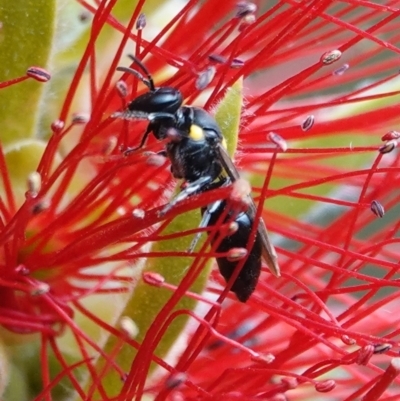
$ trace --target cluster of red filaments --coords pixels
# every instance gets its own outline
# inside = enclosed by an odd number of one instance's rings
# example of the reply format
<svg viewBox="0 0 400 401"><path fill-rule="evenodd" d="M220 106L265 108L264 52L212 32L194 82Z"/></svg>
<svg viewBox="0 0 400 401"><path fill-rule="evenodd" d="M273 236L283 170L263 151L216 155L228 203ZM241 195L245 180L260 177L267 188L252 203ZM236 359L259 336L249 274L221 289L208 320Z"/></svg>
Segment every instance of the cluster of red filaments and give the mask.
<svg viewBox="0 0 400 401"><path fill-rule="evenodd" d="M40 333L43 389L36 399L50 399L50 392L64 378L82 399L140 400L145 393L160 399L284 400L286 396L294 400L314 399L322 391L334 399L369 401L398 394L399 380L397 305L399 296L397 274L399 257L397 208L399 203L400 158L396 152L399 107L393 88L397 78L400 34L397 30L400 1L373 2L320 0L291 2L277 1L273 6L232 1L221 2L189 0L151 41L146 39L145 1L139 1L127 22L120 21L111 13L118 0L99 1L97 6L78 0L92 18L91 34L37 169L27 177L26 199L19 205L8 170L6 153L1 152L0 164L4 195L0 201L2 262L0 281L0 325L15 333ZM138 145L147 122L116 120L112 113L125 110L130 100L147 90L134 76L116 72L117 65L128 64L127 52L144 61L157 81L168 65L175 73L155 83L179 88L189 105L195 101L211 113L234 83L244 77L245 86L237 165L252 182L255 202L269 207L261 212L277 248L282 278L273 278L264 267L256 291L246 304L239 304L214 270L205 293L192 288L215 252L208 239L200 251L188 257L187 246L158 246L168 240L193 239L197 226L178 232L167 232L176 217L232 195L230 188L220 188L178 204L164 215L160 214L176 183L168 169L169 161L157 153L166 145L151 137L144 148L125 156L123 149ZM117 324L84 303L94 294L110 302L139 283L144 294ZM171 360L158 347L172 326L182 317L191 319L191 330L184 346ZM109 25L122 37L105 73L97 72L99 36ZM73 319L78 312L111 338L104 348ZM73 334L79 354L72 362L63 354L59 335L66 331ZM90 111L74 110L79 87L88 76ZM3 83L1 89L33 77L44 83L51 75L38 67L29 67L26 76ZM145 330L136 326L140 313L152 314L148 297L164 300ZM186 264L177 281L156 266L177 264L182 259ZM63 371L53 376L47 359L49 346ZM182 300L198 300L201 312L191 310ZM79 382L81 368L91 373L89 384ZM221 224L211 229L215 235L230 228ZM154 362L159 370L150 381Z"/></svg>

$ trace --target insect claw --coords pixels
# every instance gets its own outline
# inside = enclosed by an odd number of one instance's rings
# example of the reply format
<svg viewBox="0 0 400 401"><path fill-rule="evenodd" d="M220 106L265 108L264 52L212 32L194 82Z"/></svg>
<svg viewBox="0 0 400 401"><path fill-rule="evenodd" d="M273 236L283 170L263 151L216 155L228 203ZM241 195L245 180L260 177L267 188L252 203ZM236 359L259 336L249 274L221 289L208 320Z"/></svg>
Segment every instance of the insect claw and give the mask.
<svg viewBox="0 0 400 401"><path fill-rule="evenodd" d="M218 208L221 203L221 201L217 201L209 205L208 205L205 211L204 211L202 219L199 225L199 228L204 228L208 226L211 216L212 213ZM192 253L198 242L202 234L202 232L198 232L195 237L192 241L188 249L188 253Z"/></svg>
<svg viewBox="0 0 400 401"><path fill-rule="evenodd" d="M196 234L196 235L192 241L187 251L188 253L192 253L194 250L202 234L201 232L200 232Z"/></svg>

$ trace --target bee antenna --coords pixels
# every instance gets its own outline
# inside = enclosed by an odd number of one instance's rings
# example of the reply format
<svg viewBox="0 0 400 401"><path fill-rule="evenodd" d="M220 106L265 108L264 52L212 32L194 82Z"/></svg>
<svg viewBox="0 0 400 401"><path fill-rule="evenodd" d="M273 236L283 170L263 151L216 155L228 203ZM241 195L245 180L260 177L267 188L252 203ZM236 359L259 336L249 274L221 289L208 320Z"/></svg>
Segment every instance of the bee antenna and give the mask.
<svg viewBox="0 0 400 401"><path fill-rule="evenodd" d="M138 72L129 67L119 66L115 69L118 71L125 72L135 76L137 78L142 82L148 87L150 91L152 91L154 90L150 82L146 79Z"/></svg>
<svg viewBox="0 0 400 401"><path fill-rule="evenodd" d="M148 84L145 84L149 87L150 91L154 91L156 90L153 79L150 73L143 63L137 58L131 54L129 54L128 57L135 63L140 67L147 77L147 80L142 79L144 80L141 81Z"/></svg>

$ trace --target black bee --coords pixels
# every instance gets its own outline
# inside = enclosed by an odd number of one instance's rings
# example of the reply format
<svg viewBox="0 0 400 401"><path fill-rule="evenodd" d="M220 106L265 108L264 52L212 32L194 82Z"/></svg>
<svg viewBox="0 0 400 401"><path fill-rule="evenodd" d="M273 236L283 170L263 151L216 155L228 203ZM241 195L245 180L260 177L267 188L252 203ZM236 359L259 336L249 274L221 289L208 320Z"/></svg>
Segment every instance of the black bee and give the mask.
<svg viewBox="0 0 400 401"><path fill-rule="evenodd" d="M118 70L133 74L148 87L149 91L130 102L126 110L113 114L114 118L135 119L147 119L149 124L138 147L127 149L126 154L143 147L149 134L153 133L158 140L170 138L165 150L171 164L171 171L174 177L186 181L186 187L161 212L165 213L176 204L192 195L229 184L239 179L239 174L226 150L225 140L215 119L203 109L198 107L184 106L182 93L174 87L155 87L152 77L145 66L135 57L129 56L145 73L146 78L136 70L126 67L117 67ZM231 289L240 301L246 302L256 287L261 269L262 257L273 274L279 277L280 273L275 250L269 239L264 222L260 218L256 235L245 262ZM256 214L256 206L250 197L248 211L232 216L228 212L227 219L232 217L238 226L236 232L222 239L217 248L217 252L226 252L233 248L248 248L248 241ZM217 201L203 210L203 217L200 227L206 227L214 224L224 212L226 201ZM217 261L220 272L227 282L230 279L238 263L220 256ZM193 249L198 237L197 236L189 250Z"/></svg>

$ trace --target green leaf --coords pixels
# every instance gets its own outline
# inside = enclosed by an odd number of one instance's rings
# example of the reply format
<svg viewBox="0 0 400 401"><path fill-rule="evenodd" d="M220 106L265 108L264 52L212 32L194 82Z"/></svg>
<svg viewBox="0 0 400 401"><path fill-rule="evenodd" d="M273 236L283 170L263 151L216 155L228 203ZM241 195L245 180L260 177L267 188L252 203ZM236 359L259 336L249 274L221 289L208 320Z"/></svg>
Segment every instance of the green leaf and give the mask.
<svg viewBox="0 0 400 401"><path fill-rule="evenodd" d="M120 316L129 316L137 326L139 333L135 340L142 344L149 329L154 328L154 323L170 298L173 294L170 290L154 287L144 283L139 276L139 282ZM232 155L236 147L239 128L242 99L242 79L229 90L221 103L217 106L216 117L227 140L229 151ZM149 258L146 263L145 271L161 274L169 284L179 285L193 261L193 257L160 257L158 258ZM188 318L185 314L176 319L168 327L156 349L155 354L164 359L185 328ZM176 217L164 231L163 235L181 232L198 227L201 218L200 211L195 210ZM157 241L152 247L152 252L186 251L194 236L186 236L167 240ZM137 352L132 346L123 345L115 359L121 369L128 372ZM114 396L118 394L121 387L120 379L114 372L106 376L102 382L108 396ZM213 260L209 260L206 267L197 278L190 291L200 293L204 290L206 285ZM193 310L198 303L187 297L183 297L172 310L186 309ZM105 351L109 352L116 346L116 337L110 337L105 347ZM149 372L153 371L156 366L152 366ZM99 361L99 369L104 361ZM150 367L143 366L143 370Z"/></svg>
<svg viewBox="0 0 400 401"><path fill-rule="evenodd" d="M37 170L37 167L41 157L47 145L45 142L34 139L28 139L24 140L16 141L11 145L4 148L5 159L8 167L7 172L11 182L14 197L17 201L17 204L21 204L24 200L27 189L27 181L29 174ZM0 181L0 193L4 193L3 181Z"/></svg>
<svg viewBox="0 0 400 401"><path fill-rule="evenodd" d="M143 342L149 329L153 324L164 307L173 294L171 290L151 286L144 283L139 276L139 282L127 304L122 314L131 318L140 330L134 341ZM149 258L146 263L145 271L161 274L169 284L179 285L193 261L193 257L160 257L158 258ZM164 359L168 352L184 329L188 320L188 316L180 316L168 327L156 349L155 354ZM194 211L176 217L162 234L167 234L180 232L197 227L200 220L200 211ZM152 247L152 252L187 251L193 236L187 236L163 241L157 241ZM124 345L115 359L122 369L128 371L137 352L134 348ZM197 293L201 293L206 284L210 269L210 263L197 278L190 290ZM114 395L118 394L120 384L115 376L108 375L102 383ZM196 305L195 301L187 297L183 297L172 310L186 309L193 310ZM108 351L112 348L110 343L105 347ZM150 372L156 367L152 365ZM114 343L115 337L109 342ZM143 366L144 370L151 367Z"/></svg>
<svg viewBox="0 0 400 401"><path fill-rule="evenodd" d="M289 143L289 147L298 149L327 148L350 148L376 146L380 143L380 137L353 131L354 127L350 125L347 133L328 132L324 135L313 137L307 136L307 139ZM337 121L375 110L381 109L383 116L386 108L399 104L400 95L396 95L344 105L327 110L328 116L319 115L321 120ZM287 210L290 209L290 216L304 219L309 213L315 217L315 207L322 204L310 199L294 199L292 195L273 197L267 201L269 208L277 213L287 214ZM376 156L370 152L349 152L346 154L334 153L326 155L317 162L322 166L342 166L343 170L352 171L370 166ZM327 197L337 196L338 191L345 189L347 185L342 181L336 181L322 184L302 190L301 193ZM364 93L365 96L380 93L389 93L399 89L398 81L390 81L368 91ZM276 189L284 188L297 183L295 180L272 175L271 188ZM297 158L298 155L287 154L279 154L279 158L289 160L288 165L290 165L290 158ZM261 186L265 177L258 176L251 182L255 185Z"/></svg>
<svg viewBox="0 0 400 401"><path fill-rule="evenodd" d="M2 24L2 28L0 32L0 82L5 81L25 75L28 68L32 66L47 68L48 61L53 43L53 38L56 9L55 0L0 0L0 17ZM0 92L0 118L2 125L0 136L2 143L10 143L17 140L34 136L40 107L45 107L45 104L40 104L41 97L45 84L29 79L21 83L4 88Z"/></svg>
<svg viewBox="0 0 400 401"><path fill-rule="evenodd" d="M141 13L145 14L147 19L151 19L154 18L155 14L158 14L160 19L164 19L165 24L177 13L176 8L171 7L171 4L171 1L163 0L146 0L142 6ZM131 0L119 0L116 4L113 10L113 13L117 19L122 19L126 20L132 15L126 12L128 11L133 12L137 6L138 0L133 1ZM157 28L162 30L162 25ZM173 10L171 15L171 8Z"/></svg>
<svg viewBox="0 0 400 401"><path fill-rule="evenodd" d="M227 151L233 159L237 146L239 133L241 110L243 101L242 93L243 89L243 79L241 78L230 88L228 90L222 102L217 107L215 117L221 129L227 143Z"/></svg>

